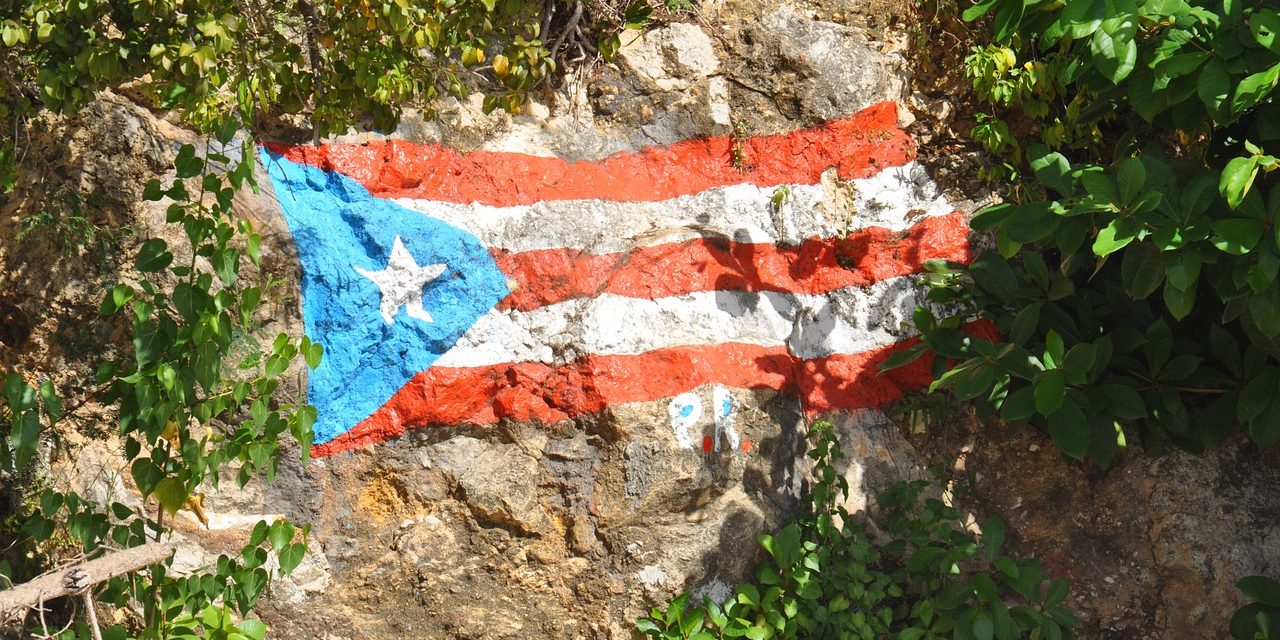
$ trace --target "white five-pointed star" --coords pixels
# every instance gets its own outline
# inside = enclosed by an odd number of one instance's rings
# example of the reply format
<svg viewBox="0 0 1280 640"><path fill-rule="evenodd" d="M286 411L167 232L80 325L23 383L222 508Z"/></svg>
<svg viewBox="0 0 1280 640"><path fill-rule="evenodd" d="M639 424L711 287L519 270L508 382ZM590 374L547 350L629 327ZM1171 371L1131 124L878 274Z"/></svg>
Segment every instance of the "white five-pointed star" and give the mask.
<svg viewBox="0 0 1280 640"><path fill-rule="evenodd" d="M432 318L423 306L422 291L424 285L440 276L446 268L446 264L434 264L420 267L396 235L386 269L379 271L367 271L356 265L355 269L358 273L372 281L381 291L381 314L387 324L392 324L396 313L401 306L405 306L407 315L426 322L433 322Z"/></svg>

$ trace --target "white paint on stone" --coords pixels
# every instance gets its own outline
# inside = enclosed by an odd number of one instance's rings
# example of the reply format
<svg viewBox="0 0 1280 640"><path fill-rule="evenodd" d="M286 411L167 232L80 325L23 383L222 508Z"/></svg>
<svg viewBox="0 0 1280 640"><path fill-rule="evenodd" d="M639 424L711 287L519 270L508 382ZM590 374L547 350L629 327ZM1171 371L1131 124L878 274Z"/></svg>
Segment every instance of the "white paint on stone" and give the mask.
<svg viewBox="0 0 1280 640"><path fill-rule="evenodd" d="M725 386L717 385L713 388L712 399L716 431L715 442L715 452L721 451L721 441L722 437L728 441L729 449L735 452L739 451L740 437L734 428L735 412L737 401L729 390Z"/></svg>
<svg viewBox="0 0 1280 640"><path fill-rule="evenodd" d="M679 446L685 449L695 449L695 444L690 431L698 422L702 412L702 401L695 393L687 392L673 397L668 406L668 411L671 421L673 431Z"/></svg>
<svg viewBox="0 0 1280 640"><path fill-rule="evenodd" d="M433 321L430 315L423 306L422 293L425 285L438 277L444 272L446 265L438 264L419 266L403 244L398 234L394 240L387 267L379 271L369 271L357 266L353 267L358 273L372 281L381 291L380 312L386 324L392 324L399 308L404 307L408 316L429 323Z"/></svg>
<svg viewBox="0 0 1280 640"><path fill-rule="evenodd" d="M727 81L722 77L714 77L709 80L708 87L708 94L709 108L712 121L716 124L732 127L732 120L730 102L730 94Z"/></svg>
<svg viewBox="0 0 1280 640"><path fill-rule="evenodd" d="M843 216L826 215L820 205L835 196L828 185L790 185L788 224L780 226L771 204L776 187L765 188L744 184L711 189L700 193L656 202L615 202L592 200L544 201L533 205L498 207L476 204L465 205L409 198L395 199L396 204L437 218L471 233L487 246L515 252L574 247L592 254L616 253L635 248L704 237L726 238L737 242L796 244L812 238L827 238L862 228L881 227L903 232L924 217L946 215L954 211L920 164L914 162L886 169L871 177L848 181L852 197Z"/></svg>
<svg viewBox="0 0 1280 640"><path fill-rule="evenodd" d="M793 355L809 360L838 353L857 353L883 347L913 335L911 316L923 299L912 277L904 276L878 282L868 287L850 287L818 295L771 292L706 291L654 299L632 298L610 294L553 304L530 311L493 310L481 317L435 365L440 367L474 367L521 361L556 363L587 355L636 355L656 349L686 346L741 343L767 347L787 347Z"/></svg>

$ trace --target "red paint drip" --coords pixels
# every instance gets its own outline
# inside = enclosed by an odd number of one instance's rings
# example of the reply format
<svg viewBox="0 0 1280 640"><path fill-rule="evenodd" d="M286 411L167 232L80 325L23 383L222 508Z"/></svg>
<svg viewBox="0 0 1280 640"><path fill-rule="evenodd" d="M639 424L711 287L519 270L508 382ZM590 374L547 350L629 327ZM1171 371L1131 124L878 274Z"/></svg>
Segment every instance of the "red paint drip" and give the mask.
<svg viewBox="0 0 1280 640"><path fill-rule="evenodd" d="M498 307L525 311L560 302L608 293L630 297L652 299L704 291L731 290L819 294L852 286L868 286L878 281L919 272L924 261L934 258L965 262L970 259L966 218L958 212L949 215L926 218L904 233L878 227L864 228L843 238L810 239L795 247L701 239L639 248L621 253L594 255L571 249L540 250L516 253L493 250L497 265L517 283L514 291Z"/></svg>
<svg viewBox="0 0 1280 640"><path fill-rule="evenodd" d="M743 454L749 454L751 450L752 446L751 440L748 438L743 438L741 445L741 450Z"/></svg>
<svg viewBox="0 0 1280 640"><path fill-rule="evenodd" d="M608 405L624 402L651 401L670 397L711 382L746 389L774 389L802 399L812 415L838 410L884 407L907 391L922 388L932 380L929 357L923 357L905 367L880 374L878 365L893 354L918 342L913 339L864 353L835 355L811 360L799 360L783 347L768 348L738 343L659 349L636 355L589 356L561 365L525 362L466 368L433 367L415 376L375 413L338 438L313 448L313 455L325 456L398 437L409 429L445 424L493 424L504 418L553 423L601 411ZM993 326L981 322L969 326L971 333L985 338L995 334Z"/></svg>
<svg viewBox="0 0 1280 640"><path fill-rule="evenodd" d="M497 206L527 205L544 200L596 199L618 201L659 201L743 182L765 187L783 184L818 184L822 171L834 166L843 180L870 176L889 166L903 165L916 155L911 137L897 127L897 105L884 101L849 117L832 120L820 126L778 135L753 137L740 141L730 137L711 137L615 155L599 161L579 162L507 152L461 153L448 147L397 141L380 141L360 145L334 144L317 147L268 144L268 148L290 160L345 174L362 183L374 196L390 198L402 197ZM746 172L734 166L735 147L739 146L751 169Z"/></svg>
<svg viewBox="0 0 1280 640"><path fill-rule="evenodd" d="M713 441L711 437L704 435L702 445L703 453L711 453L713 449Z"/></svg>

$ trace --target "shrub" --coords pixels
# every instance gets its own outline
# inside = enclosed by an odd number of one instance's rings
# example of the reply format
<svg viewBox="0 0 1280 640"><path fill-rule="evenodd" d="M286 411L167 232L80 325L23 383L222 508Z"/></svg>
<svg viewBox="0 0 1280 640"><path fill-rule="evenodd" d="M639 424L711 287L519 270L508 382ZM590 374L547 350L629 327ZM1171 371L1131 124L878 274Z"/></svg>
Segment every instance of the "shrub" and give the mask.
<svg viewBox="0 0 1280 640"><path fill-rule="evenodd" d="M782 528L779 533L759 538L768 558L757 567L755 582L738 585L728 601L695 603L685 593L637 622L637 628L651 638L705 640L716 638L890 638L908 640L949 638L984 640L1029 637L1049 639L1071 637L1077 619L1063 606L1070 584L1063 578L1050 580L1037 559L1016 560L1000 553L1005 533L1004 523L996 516L984 522L980 537L961 526L961 513L937 497L927 497L929 481L899 482L877 499L886 531L872 535L840 505L849 492L847 482L834 465L842 456L830 423L818 422L812 426L818 438L809 455L815 462L816 481L808 498L812 513Z"/></svg>
<svg viewBox="0 0 1280 640"><path fill-rule="evenodd" d="M1213 446L1238 427L1259 445L1280 442L1280 236L1277 232L1280 193L1271 174L1280 164L1270 151L1280 139L1274 88L1280 78L1280 13L1260 5L1228 0L1219 5L1170 0L1027 2L1020 0L984 0L965 11L966 20L990 16L992 43L974 49L968 65L977 96L993 110L974 133L1020 166L1025 180L1012 200L980 211L971 224L992 234L995 244L969 265L931 264L932 300L962 305L962 312L940 319L925 311L917 316L925 347L941 355L933 388L946 388L973 402L982 416L1046 428L1065 455L1107 466L1125 446L1133 426L1151 451L1168 441L1195 451ZM976 319L992 322L1004 338L986 340L960 330L963 322ZM889 363L898 366L919 351Z"/></svg>

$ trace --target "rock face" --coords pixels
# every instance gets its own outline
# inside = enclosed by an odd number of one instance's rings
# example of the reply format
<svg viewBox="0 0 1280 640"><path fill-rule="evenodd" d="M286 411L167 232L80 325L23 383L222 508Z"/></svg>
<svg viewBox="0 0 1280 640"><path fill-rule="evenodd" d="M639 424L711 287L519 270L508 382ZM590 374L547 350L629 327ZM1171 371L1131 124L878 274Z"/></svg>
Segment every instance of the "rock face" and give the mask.
<svg viewBox="0 0 1280 640"><path fill-rule="evenodd" d="M392 139L353 133L346 154L297 149L284 156L349 177L298 182L261 170L262 196L241 193L240 208L264 234L264 271L291 284L275 303L272 329L300 333L318 289L293 196L342 194L338 218L377 199L389 226L406 216L431 217L467 234L481 251L466 254L501 271L498 307L488 303L454 333L437 340L430 363L380 333L416 322L445 326L446 314L432 300L396 299L384 316L384 288L356 270L329 279L368 293L370 329L349 370L394 369L408 393L325 432L318 459L281 470L275 484L236 493L227 482L207 500L208 530L184 512L176 523L180 565L194 568L235 547L260 518L288 517L313 524L312 551L292 579L276 585L262 615L280 638L632 638L631 620L683 590L723 599L760 559L756 538L795 516L809 479L805 425L817 414L833 419L842 438L853 512L869 507L876 490L958 456L947 437L911 440L879 408L924 377L880 378L868 353L906 340L916 296L907 275L928 257L965 258L964 222L912 156L906 125L907 63L854 25L883 26L895 15L888 4L727 1L707 3L695 18L627 36L615 65L602 65L570 80L560 94L520 115L482 116L476 103L445 104L439 121L408 117ZM1052 570L1072 577L1085 638L1219 637L1236 597L1229 585L1240 576L1280 568L1276 460L1237 444L1203 458L1127 458L1105 475L1065 464L1047 441L1027 433L1011 445L975 428L965 434L967 470L977 476L979 514L1000 513L1010 524L1012 551L1044 556ZM41 249L15 241L17 221L0 217L0 364L47 372L77 366L88 346L112 340L75 331L95 310L105 276L29 258ZM185 135L122 99L108 97L73 123L63 178L76 185L143 184ZM138 501L108 444L90 438L54 471L86 495ZM369 232L350 244L368 274L387 269L398 241L420 269L439 263L407 234ZM143 235L166 233L159 209L129 212ZM495 153L521 153L527 173L494 171ZM646 158L678 156L700 160L644 174ZM878 118L875 131L834 126L863 112ZM618 205L634 182L661 194ZM473 269L452 265L432 277L466 279ZM420 160L430 151L436 159L403 173L394 162ZM369 388L338 377L346 396ZM121 216L128 191L104 210ZM563 176L596 171L578 184ZM534 193L555 187L573 198ZM633 357L658 353L638 369ZM367 361L385 343L398 347Z"/></svg>

